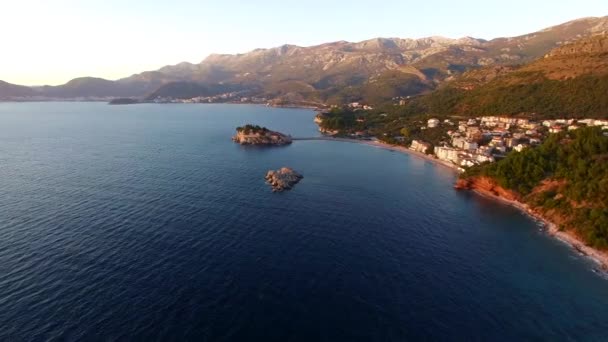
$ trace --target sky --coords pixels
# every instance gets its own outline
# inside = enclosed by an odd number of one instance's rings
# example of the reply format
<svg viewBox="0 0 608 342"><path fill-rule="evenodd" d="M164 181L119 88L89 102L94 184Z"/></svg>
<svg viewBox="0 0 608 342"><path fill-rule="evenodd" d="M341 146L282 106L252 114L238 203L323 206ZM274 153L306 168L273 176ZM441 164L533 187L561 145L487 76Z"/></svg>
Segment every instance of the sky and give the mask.
<svg viewBox="0 0 608 342"><path fill-rule="evenodd" d="M453 38L468 36L487 39L525 34L581 17L608 15L608 0L512 0L508 1L392 0L334 0L259 0L253 1L213 0L179 0L165 1L141 0L0 0L0 80L23 85L53 85L62 84L76 77L89 76L115 79L185 61L198 63L211 53L242 53L258 48L268 48L288 43L305 46L340 40L357 41L378 37L418 38L438 35Z"/></svg>

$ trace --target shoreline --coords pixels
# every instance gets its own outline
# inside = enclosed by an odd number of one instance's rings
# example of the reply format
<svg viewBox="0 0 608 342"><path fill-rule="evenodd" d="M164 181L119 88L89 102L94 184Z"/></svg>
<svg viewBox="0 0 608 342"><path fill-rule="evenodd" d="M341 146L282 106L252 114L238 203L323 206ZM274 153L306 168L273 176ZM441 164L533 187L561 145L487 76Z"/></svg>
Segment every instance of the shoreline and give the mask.
<svg viewBox="0 0 608 342"><path fill-rule="evenodd" d="M456 165L452 164L442 161L420 152L414 151L408 148L402 146L389 144L377 141L364 140L347 138L331 137L319 137L319 139L312 139L310 140L329 141L334 141L350 143L355 143L379 148L393 151L408 155L412 155L430 162L436 165L442 166L456 173L460 173L460 172Z"/></svg>
<svg viewBox="0 0 608 342"><path fill-rule="evenodd" d="M519 201L510 200L492 193L478 189L471 189L472 192L480 196L497 201L515 208L532 219L542 224L544 230L552 237L565 244L578 254L588 259L596 264L601 272L608 274L608 252L598 250L586 245L584 241L571 232L565 231L560 231L557 225L534 210L528 205ZM405 147L374 141L345 138L340 138L326 137L318 140L344 142L361 144L393 151L416 156L437 165L442 166L451 170L457 174L461 173L456 165L441 161L430 156L416 151L411 150Z"/></svg>
<svg viewBox="0 0 608 342"><path fill-rule="evenodd" d="M479 189L469 189L474 193L483 197L501 202L501 203L512 206L531 218L541 223L544 230L552 237L565 244L580 255L595 263L599 267L599 271L608 274L608 252L599 250L589 246L581 239L572 232L559 230L556 224L533 209L527 204L514 200L510 200L487 191Z"/></svg>
<svg viewBox="0 0 608 342"><path fill-rule="evenodd" d="M323 106L303 105L269 105L265 103L247 102L214 102L208 103L204 102L198 103L187 103L177 102L179 103L165 102L157 103L148 101L123 104L112 104L107 100L95 99L87 100L65 99L39 99L35 100L27 99L22 100L16 99L17 100L9 99L0 99L0 103L40 103L44 102L49 103L103 103L116 106L139 105L147 104L166 105L177 105L181 104L190 105L211 105L215 104L220 105L252 105L270 108L291 109L296 109L309 110L316 112L323 110Z"/></svg>

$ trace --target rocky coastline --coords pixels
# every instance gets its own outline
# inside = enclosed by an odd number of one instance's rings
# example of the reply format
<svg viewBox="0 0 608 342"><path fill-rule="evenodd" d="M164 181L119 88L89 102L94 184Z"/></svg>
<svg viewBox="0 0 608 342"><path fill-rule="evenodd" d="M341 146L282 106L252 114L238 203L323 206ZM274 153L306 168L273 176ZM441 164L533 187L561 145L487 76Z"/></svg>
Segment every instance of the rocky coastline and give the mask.
<svg viewBox="0 0 608 342"><path fill-rule="evenodd" d="M459 179L454 186L454 189L472 191L482 196L499 201L517 208L525 214L542 223L548 234L567 244L580 254L587 257L596 263L603 272L608 272L608 252L595 249L586 245L584 241L571 231L560 230L557 224L555 224L553 219L524 203L522 199L515 192L502 188L494 181L487 177L478 177L470 179ZM328 137L318 139L322 140L357 143L390 150L416 156L438 165L445 167L457 173L461 172L457 166L441 161L419 152L413 151L405 147L392 145L383 142L344 138Z"/></svg>
<svg viewBox="0 0 608 342"><path fill-rule="evenodd" d="M237 133L232 138L233 141L242 145L287 145L292 143L292 137L282 133L270 130L265 127L247 125L236 129Z"/></svg>
<svg viewBox="0 0 608 342"><path fill-rule="evenodd" d="M514 192L503 188L489 177L473 177L468 179L459 179L454 186L455 189L472 191L482 196L503 202L512 206L520 210L534 219L542 223L546 230L550 235L567 244L580 254L594 261L603 272L608 272L608 252L590 247L578 236L574 232L560 229L553 218L549 217L540 211L523 202L520 196Z"/></svg>
<svg viewBox="0 0 608 342"><path fill-rule="evenodd" d="M265 178L267 182L272 188L272 192L281 192L285 190L289 190L303 178L303 176L297 172L290 168L284 167L278 170L269 170L266 175Z"/></svg>

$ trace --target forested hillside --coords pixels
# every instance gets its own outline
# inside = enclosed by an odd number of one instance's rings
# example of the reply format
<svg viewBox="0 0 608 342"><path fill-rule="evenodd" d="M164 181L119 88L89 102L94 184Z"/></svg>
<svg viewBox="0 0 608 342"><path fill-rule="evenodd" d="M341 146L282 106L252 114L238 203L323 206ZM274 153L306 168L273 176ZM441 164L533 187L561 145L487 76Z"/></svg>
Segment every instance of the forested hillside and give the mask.
<svg viewBox="0 0 608 342"><path fill-rule="evenodd" d="M537 118L556 118L565 116L575 118L608 118L608 35L599 35L555 49L545 57L532 63L513 67L487 68L465 73L460 79L456 80L427 96L417 98L399 111L405 113L427 113L435 115L517 115L521 114L532 115Z"/></svg>
<svg viewBox="0 0 608 342"><path fill-rule="evenodd" d="M573 231L593 247L608 249L608 138L600 127L580 129L570 132L551 135L538 147L525 150L520 153L513 152L500 161L471 168L462 175L463 180L485 176L495 180L501 187L516 192L522 200L555 222L560 224L560 228Z"/></svg>

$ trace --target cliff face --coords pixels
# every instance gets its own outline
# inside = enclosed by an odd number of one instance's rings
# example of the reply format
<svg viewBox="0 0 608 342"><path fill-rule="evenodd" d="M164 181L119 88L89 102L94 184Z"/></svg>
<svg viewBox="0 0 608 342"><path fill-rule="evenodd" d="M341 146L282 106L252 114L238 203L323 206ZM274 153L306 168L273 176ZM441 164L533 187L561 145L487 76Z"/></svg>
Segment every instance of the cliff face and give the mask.
<svg viewBox="0 0 608 342"><path fill-rule="evenodd" d="M455 185L455 188L461 190L474 190L487 195L499 197L509 201L517 201L521 198L516 192L509 190L505 189L499 185L492 179L488 177L474 177L467 179L459 179Z"/></svg>
<svg viewBox="0 0 608 342"><path fill-rule="evenodd" d="M253 132L237 131L237 133L232 139L233 141L242 145L283 145L290 144L292 141L292 137L278 132L271 131L257 132Z"/></svg>

